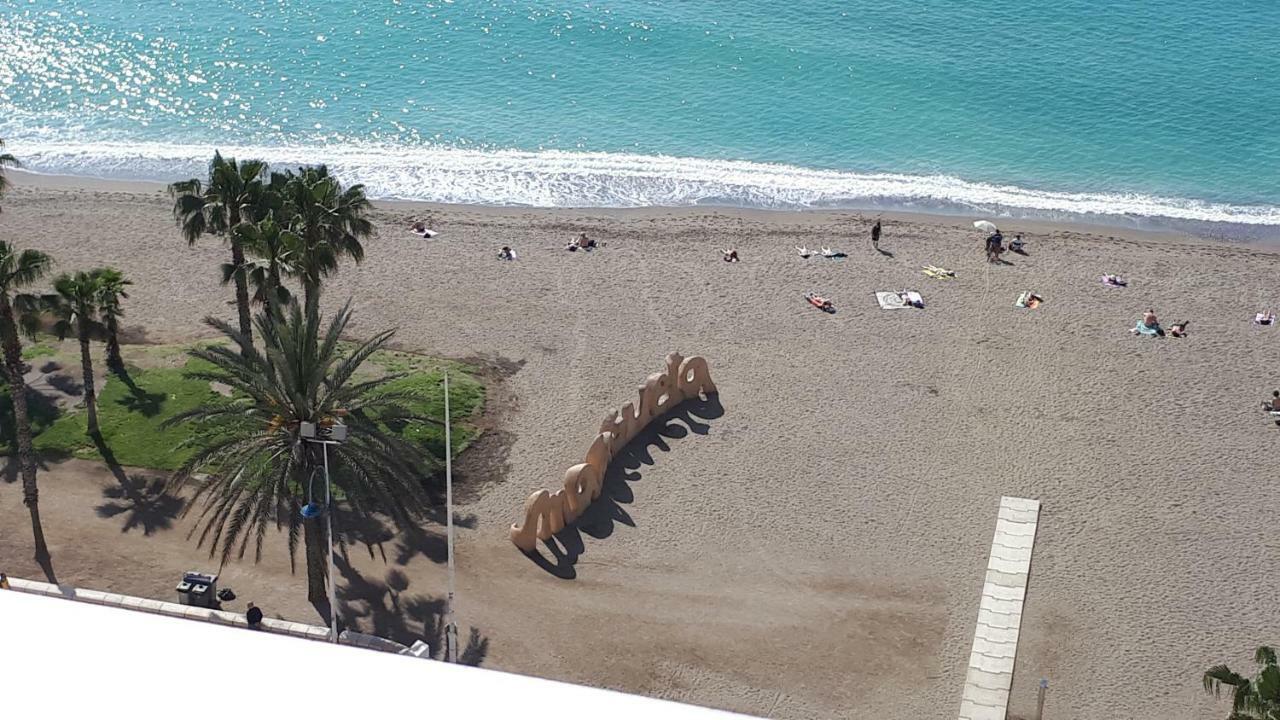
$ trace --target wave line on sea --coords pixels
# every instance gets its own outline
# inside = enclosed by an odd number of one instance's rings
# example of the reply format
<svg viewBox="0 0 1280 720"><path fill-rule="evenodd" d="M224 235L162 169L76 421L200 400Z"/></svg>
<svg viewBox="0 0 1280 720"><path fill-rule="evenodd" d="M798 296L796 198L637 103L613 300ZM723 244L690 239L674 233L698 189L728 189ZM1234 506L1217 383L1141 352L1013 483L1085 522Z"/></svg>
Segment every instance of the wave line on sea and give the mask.
<svg viewBox="0 0 1280 720"><path fill-rule="evenodd" d="M711 205L772 209L898 208L945 212L981 212L999 215L1146 218L1245 225L1280 225L1280 206L1238 205L1140 194L1055 192L962 180L956 177L852 172L743 161L592 152L497 150L476 150L424 145L401 146L345 144L301 146L217 146L225 156L262 159L277 167L324 161L345 182L362 182L373 198L503 206L624 208ZM164 181L202 175L216 146L151 142L97 142L78 144L11 138L7 149L20 157L27 168L37 172L113 179Z"/></svg>

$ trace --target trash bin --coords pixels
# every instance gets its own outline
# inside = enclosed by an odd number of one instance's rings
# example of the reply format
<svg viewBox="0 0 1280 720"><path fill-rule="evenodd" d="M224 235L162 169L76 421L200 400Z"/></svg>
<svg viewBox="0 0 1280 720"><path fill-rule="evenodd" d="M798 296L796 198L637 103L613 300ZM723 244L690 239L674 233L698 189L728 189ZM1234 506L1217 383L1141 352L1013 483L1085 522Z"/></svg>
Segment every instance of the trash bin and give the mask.
<svg viewBox="0 0 1280 720"><path fill-rule="evenodd" d="M178 602L183 605L191 605L191 598L190 594L192 587L191 583L185 580L185 577L184 580L179 582L175 588L178 595Z"/></svg>
<svg viewBox="0 0 1280 720"><path fill-rule="evenodd" d="M217 607L217 575L194 572L186 572L177 587L180 603L199 607L212 608Z"/></svg>

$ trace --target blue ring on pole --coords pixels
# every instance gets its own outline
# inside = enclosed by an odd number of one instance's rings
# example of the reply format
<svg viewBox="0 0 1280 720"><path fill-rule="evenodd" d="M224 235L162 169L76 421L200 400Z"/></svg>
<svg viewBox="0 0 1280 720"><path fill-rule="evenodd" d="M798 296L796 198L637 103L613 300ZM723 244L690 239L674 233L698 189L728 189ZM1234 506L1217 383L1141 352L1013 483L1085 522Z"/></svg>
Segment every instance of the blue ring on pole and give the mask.
<svg viewBox="0 0 1280 720"><path fill-rule="evenodd" d="M324 512L324 505L309 502L301 508L301 512L300 513L303 518L309 519L317 517Z"/></svg>

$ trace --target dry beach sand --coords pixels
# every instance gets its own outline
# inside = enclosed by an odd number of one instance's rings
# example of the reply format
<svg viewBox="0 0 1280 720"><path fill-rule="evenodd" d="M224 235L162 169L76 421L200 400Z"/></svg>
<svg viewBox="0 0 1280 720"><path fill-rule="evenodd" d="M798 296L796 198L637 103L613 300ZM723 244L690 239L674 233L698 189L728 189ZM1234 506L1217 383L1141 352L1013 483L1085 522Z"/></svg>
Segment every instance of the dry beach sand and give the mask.
<svg viewBox="0 0 1280 720"><path fill-rule="evenodd" d="M988 266L971 219L885 216L884 256L869 249L866 223L849 214L773 213L702 209L610 211L430 207L440 237L426 242L406 230L427 208L380 202L364 265L344 268L326 290L327 305L354 297L357 333L398 325L405 348L448 357L485 359L494 370L489 436L462 461L457 617L486 640L484 666L783 718L945 718L957 713L999 496L1037 497L1043 504L1019 648L1011 715L1031 716L1039 678L1051 681L1045 717L1186 720L1227 714L1200 689L1200 672L1219 661L1247 671L1252 650L1280 628L1275 451L1279 430L1257 407L1280 380L1273 375L1280 329L1251 325L1254 311L1280 305L1280 255L1266 248L1091 228L1023 225L1030 255ZM199 317L232 314L217 275L226 250L209 241L189 250L172 225L167 199L153 187L18 178L0 216L0 238L54 254L63 270L115 263L135 280L128 317L153 342L177 342L208 335ZM636 386L673 350L707 357L723 408L699 408L617 473L589 531L573 533L558 577L518 553L505 536L530 491L554 485L586 450L606 410L632 398ZM60 581L168 599L180 571L213 565L185 534L190 519L148 527L94 511L121 481L93 463L68 461L41 474L43 517ZM389 635L431 634L446 587L440 527L416 537L351 548L338 582L352 622ZM281 540L257 566L247 560L224 569L223 581L273 614L316 623L302 576L290 576ZM19 484L0 482L0 569L38 579ZM1187 340L1137 339L1126 331L1148 306L1165 322L1192 320ZM907 288L923 293L925 310L880 311L871 293ZM609 244L599 252L569 254L559 248L580 230ZM847 260L799 259L796 244L845 250ZM835 301L836 315L821 314L801 299L811 289ZM918 271L926 263L957 270L954 281L930 280ZM1033 312L1011 306L1023 289L1047 299ZM1127 290L1100 285L1103 271L1130 278ZM521 253L516 263L494 258L502 244ZM742 263L720 262L722 247L738 248Z"/></svg>

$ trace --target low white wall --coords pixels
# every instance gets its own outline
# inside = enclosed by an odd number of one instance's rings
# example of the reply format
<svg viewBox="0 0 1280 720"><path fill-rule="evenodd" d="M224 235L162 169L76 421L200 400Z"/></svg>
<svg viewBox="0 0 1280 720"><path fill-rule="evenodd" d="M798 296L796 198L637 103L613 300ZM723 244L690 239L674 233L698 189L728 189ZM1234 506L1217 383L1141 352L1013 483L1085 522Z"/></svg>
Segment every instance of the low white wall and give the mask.
<svg viewBox="0 0 1280 720"><path fill-rule="evenodd" d="M91 603L215 623L248 629L247 619L243 614L191 606L175 603L10 577L8 581L11 590L19 592ZM319 641L329 641L329 628L289 621L264 618L261 624L268 632ZM369 635L344 631L339 636L340 644L394 653L407 653L408 648L391 640Z"/></svg>

